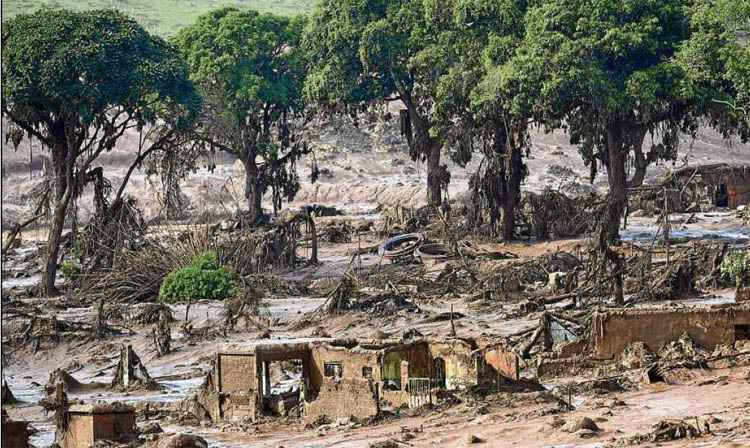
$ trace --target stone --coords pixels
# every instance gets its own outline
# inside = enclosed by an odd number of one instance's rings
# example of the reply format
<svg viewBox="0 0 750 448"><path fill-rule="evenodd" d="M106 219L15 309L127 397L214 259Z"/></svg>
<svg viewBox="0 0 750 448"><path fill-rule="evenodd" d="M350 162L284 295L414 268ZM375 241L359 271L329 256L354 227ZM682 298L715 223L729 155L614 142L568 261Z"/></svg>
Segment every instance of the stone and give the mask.
<svg viewBox="0 0 750 448"><path fill-rule="evenodd" d="M145 435L148 434L153 434L162 433L164 432L160 425L156 422L146 422L140 430L140 433Z"/></svg>
<svg viewBox="0 0 750 448"><path fill-rule="evenodd" d="M208 448L208 443L202 438L198 436L190 434L176 434L160 440L157 448Z"/></svg>
<svg viewBox="0 0 750 448"><path fill-rule="evenodd" d="M585 416L573 421L571 421L562 426L563 431L571 433L575 433L583 429L595 432L601 431L597 424L590 418Z"/></svg>
<svg viewBox="0 0 750 448"><path fill-rule="evenodd" d="M467 438L467 443L470 444L475 444L482 443L485 441L475 435L469 435Z"/></svg>

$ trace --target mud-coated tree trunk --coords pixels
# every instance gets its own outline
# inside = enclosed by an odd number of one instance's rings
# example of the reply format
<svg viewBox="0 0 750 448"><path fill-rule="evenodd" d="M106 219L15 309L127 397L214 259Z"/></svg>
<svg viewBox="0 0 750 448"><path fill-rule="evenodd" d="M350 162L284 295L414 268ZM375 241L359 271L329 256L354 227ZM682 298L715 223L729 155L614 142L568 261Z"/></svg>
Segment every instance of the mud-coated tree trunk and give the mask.
<svg viewBox="0 0 750 448"><path fill-rule="evenodd" d="M645 128L634 131L632 143L632 147L634 154L634 173L631 179L628 183L628 187L637 187L641 186L644 180L650 160L645 155L643 151L643 144L647 131Z"/></svg>
<svg viewBox="0 0 750 448"><path fill-rule="evenodd" d="M441 148L440 145L435 142L431 142L427 159L427 170L428 204L435 206L440 206L442 203L442 196L443 170L440 165Z"/></svg>
<svg viewBox="0 0 750 448"><path fill-rule="evenodd" d="M606 163L609 187L607 211L605 218L604 229L606 232L606 241L611 244L619 244L619 232L620 220L624 211L627 199L627 182L625 170L625 163L628 149L624 147L624 128L619 124L609 125L606 131L607 146L606 150L607 164Z"/></svg>
<svg viewBox="0 0 750 448"><path fill-rule="evenodd" d="M62 234L71 196L73 166L75 159L70 153L66 144L62 144L52 149L52 156L54 177L53 181L54 203L52 221L50 225L47 241L47 256L43 281L43 287L46 295L53 296L59 293L55 285L56 275L58 267L59 252Z"/></svg>
<svg viewBox="0 0 750 448"><path fill-rule="evenodd" d="M258 168L255 160L255 156L252 155L242 159L243 165L245 169L245 190L244 192L247 203L250 222L254 224L258 222L262 215L262 186Z"/></svg>
<svg viewBox="0 0 750 448"><path fill-rule="evenodd" d="M520 146L520 142L516 141L510 153L510 158L507 169L506 184L506 196L502 205L503 211L503 226L502 235L504 240L508 241L514 239L515 217L515 210L519 200L521 183L523 179L523 174L524 168Z"/></svg>

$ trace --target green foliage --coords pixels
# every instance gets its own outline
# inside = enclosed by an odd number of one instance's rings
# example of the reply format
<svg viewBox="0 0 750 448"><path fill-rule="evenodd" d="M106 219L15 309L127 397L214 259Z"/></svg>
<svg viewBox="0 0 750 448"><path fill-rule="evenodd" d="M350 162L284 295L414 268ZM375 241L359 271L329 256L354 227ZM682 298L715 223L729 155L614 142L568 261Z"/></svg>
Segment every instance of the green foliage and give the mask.
<svg viewBox="0 0 750 448"><path fill-rule="evenodd" d="M45 7L64 8L80 12L95 9L114 8L132 17L150 32L164 36L173 36L181 29L193 23L197 17L219 7L228 6L251 8L259 11L291 16L298 14L310 12L315 0L157 0L89 0L85 1L75 0L2 0L3 18L11 18L23 13L32 12Z"/></svg>
<svg viewBox="0 0 750 448"><path fill-rule="evenodd" d="M122 126L149 123L162 119L179 127L189 125L200 108L200 100L187 76L187 67L177 51L161 39L150 35L136 22L113 10L97 10L86 13L77 13L65 10L41 10L35 13L19 15L3 23L2 32L3 63L2 67L4 112L17 124L26 130L38 129L40 139L49 147L67 144L81 134L81 145L99 145L103 149L112 149ZM90 141L82 136L98 129ZM111 114L118 112L120 119L115 122Z"/></svg>
<svg viewBox="0 0 750 448"><path fill-rule="evenodd" d="M684 95L699 100L703 113L710 116L713 125L726 135L738 131L743 138L750 138L750 131L748 122L750 115L750 48L747 37L750 32L750 0L696 0L688 9L690 16L691 37L683 44L677 57L677 61L685 73L685 81L682 86Z"/></svg>
<svg viewBox="0 0 750 448"><path fill-rule="evenodd" d="M247 119L253 120L253 124L264 126L263 119L275 122L285 112L301 108L301 87L304 76L303 58L299 46L304 19L300 17L290 18L248 10L222 8L199 17L194 24L182 30L174 41L187 60L192 78L201 88L206 96L215 102L211 104L220 108L219 112L229 122L241 122ZM270 105L267 110L270 117L263 116L265 105Z"/></svg>
<svg viewBox="0 0 750 448"><path fill-rule="evenodd" d="M301 91L305 73L304 53L299 46L305 19L301 17L290 18L248 10L223 8L202 16L192 25L182 30L174 40L189 64L192 78L200 87L207 104L196 131L198 141L214 150L221 150L237 156L243 163L246 173L245 195L248 200L251 221L257 220L261 212L261 198L268 188L272 187L274 208L278 210L283 199L291 200L300 187L295 167L296 159L308 150L305 142L295 130L293 119L301 115L304 105Z"/></svg>
<svg viewBox="0 0 750 448"><path fill-rule="evenodd" d="M75 261L71 260L66 260L61 263L60 269L64 279L69 282L75 280L81 273L81 268L80 264Z"/></svg>
<svg viewBox="0 0 750 448"><path fill-rule="evenodd" d="M739 252L730 252L724 259L720 267L720 271L723 277L733 282L737 287L750 285L750 252L746 251L741 251Z"/></svg>
<svg viewBox="0 0 750 448"><path fill-rule="evenodd" d="M159 291L159 297L163 302L172 303L182 300L223 299L234 294L233 273L225 267L219 265L216 253L209 251L195 258L188 266L168 274L163 281Z"/></svg>

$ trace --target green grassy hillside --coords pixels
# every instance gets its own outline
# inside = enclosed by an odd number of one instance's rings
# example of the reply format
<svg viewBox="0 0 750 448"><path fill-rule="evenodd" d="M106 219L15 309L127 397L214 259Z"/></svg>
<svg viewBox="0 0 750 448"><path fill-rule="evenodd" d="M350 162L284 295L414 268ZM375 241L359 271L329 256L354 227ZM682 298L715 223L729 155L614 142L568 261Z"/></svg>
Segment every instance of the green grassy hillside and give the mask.
<svg viewBox="0 0 750 448"><path fill-rule="evenodd" d="M316 0L2 0L2 10L3 20L21 13L33 11L43 6L67 8L74 10L83 10L114 7L124 12L137 20L150 31L165 36L173 35L181 28L192 23L198 15L221 6L232 6L250 8L265 12L272 12L285 15L291 15L310 12Z"/></svg>

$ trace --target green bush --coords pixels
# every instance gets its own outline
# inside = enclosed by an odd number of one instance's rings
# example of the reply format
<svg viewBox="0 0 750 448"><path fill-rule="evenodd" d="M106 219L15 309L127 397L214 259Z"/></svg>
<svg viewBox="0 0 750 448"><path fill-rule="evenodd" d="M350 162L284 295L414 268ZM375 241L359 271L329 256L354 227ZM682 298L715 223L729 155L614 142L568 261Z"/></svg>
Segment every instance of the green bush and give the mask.
<svg viewBox="0 0 750 448"><path fill-rule="evenodd" d="M69 282L73 281L77 277L81 274L81 268L79 264L72 260L64 260L60 266L60 270L62 274L64 279Z"/></svg>
<svg viewBox="0 0 750 448"><path fill-rule="evenodd" d="M217 254L213 252L206 252L192 260L188 266L169 273L162 282L159 293L160 301L172 303L182 300L221 299L231 296L234 292L233 273L225 267L219 266Z"/></svg>
<svg viewBox="0 0 750 448"><path fill-rule="evenodd" d="M750 285L750 252L744 251L740 252L730 252L724 259L720 267L720 271L723 277L733 282L737 287Z"/></svg>

